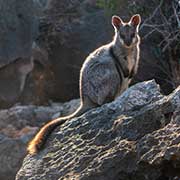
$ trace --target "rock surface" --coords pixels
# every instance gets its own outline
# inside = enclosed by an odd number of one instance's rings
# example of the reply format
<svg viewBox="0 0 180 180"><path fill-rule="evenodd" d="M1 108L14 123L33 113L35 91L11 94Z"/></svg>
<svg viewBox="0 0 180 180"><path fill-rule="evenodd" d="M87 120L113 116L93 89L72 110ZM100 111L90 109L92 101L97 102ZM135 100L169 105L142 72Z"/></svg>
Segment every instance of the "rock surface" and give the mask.
<svg viewBox="0 0 180 180"><path fill-rule="evenodd" d="M21 106L17 105L9 109L0 111L0 168L0 180L14 180L17 172L21 166L23 158L26 154L26 149L28 141L29 141L38 129L39 126L51 119L71 113L77 108L79 104L79 100L73 100L68 103L60 104L62 103L52 103L51 106L44 107L42 106L37 107L32 105L28 106Z"/></svg>
<svg viewBox="0 0 180 180"><path fill-rule="evenodd" d="M179 150L180 138L180 86L173 93L168 96L163 96L160 92L159 87L154 80L135 84L125 92L112 103L106 104L99 108L93 109L81 116L70 120L53 132L45 146L45 148L36 155L27 155L19 172L17 173L16 180L52 180L56 179L63 180L117 180L167 180L180 178L180 155Z"/></svg>
<svg viewBox="0 0 180 180"><path fill-rule="evenodd" d="M1 41L0 46L0 84L1 88L0 93L0 108L4 108L9 107L19 100L19 97L24 89L25 84L28 74L33 70L34 66L30 60L32 53L32 46L33 42L37 37L38 33L38 29L37 8L35 3L31 0L27 1L21 0L15 1L17 0L10 0L6 1L0 0L0 21L1 25L0 32L0 37Z"/></svg>
<svg viewBox="0 0 180 180"><path fill-rule="evenodd" d="M0 33L0 37L1 41L0 48L0 68L11 63L19 58L26 58L30 56L31 54L31 49L33 41L34 41L38 31L38 21L36 17L37 10L36 5L33 1L15 0L10 0L6 1L0 0L0 8L1 6L0 17L1 24Z"/></svg>

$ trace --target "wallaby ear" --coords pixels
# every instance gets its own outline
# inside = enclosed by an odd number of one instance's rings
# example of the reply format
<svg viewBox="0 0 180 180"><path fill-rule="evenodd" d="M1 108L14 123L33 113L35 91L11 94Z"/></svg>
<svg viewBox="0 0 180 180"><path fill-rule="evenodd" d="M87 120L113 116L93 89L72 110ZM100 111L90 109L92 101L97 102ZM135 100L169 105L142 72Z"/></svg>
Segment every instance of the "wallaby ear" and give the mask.
<svg viewBox="0 0 180 180"><path fill-rule="evenodd" d="M113 16L112 17L112 25L117 29L119 29L122 24L122 21L120 17L115 15Z"/></svg>
<svg viewBox="0 0 180 180"><path fill-rule="evenodd" d="M139 26L140 22L141 24L141 16L138 14L136 14L132 16L130 21L132 25L136 27Z"/></svg>

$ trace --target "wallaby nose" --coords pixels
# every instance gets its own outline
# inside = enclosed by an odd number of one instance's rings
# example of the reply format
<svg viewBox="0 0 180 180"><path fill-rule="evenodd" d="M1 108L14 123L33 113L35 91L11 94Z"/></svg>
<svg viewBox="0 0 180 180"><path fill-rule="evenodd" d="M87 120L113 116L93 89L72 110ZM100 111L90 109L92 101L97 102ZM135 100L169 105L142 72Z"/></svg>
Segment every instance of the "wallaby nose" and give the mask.
<svg viewBox="0 0 180 180"><path fill-rule="evenodd" d="M128 46L132 45L131 44L131 40L130 39L126 39L125 44Z"/></svg>

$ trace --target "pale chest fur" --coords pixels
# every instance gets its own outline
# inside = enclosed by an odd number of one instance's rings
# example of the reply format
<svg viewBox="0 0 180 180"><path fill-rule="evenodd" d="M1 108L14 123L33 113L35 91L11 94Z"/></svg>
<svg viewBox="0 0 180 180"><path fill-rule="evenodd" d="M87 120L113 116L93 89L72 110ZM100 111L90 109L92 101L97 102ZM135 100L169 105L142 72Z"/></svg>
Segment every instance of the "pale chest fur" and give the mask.
<svg viewBox="0 0 180 180"><path fill-rule="evenodd" d="M132 50L130 48L127 52L127 64L129 71L130 72L132 72L135 68L136 70L136 68L138 61L137 53L136 49Z"/></svg>

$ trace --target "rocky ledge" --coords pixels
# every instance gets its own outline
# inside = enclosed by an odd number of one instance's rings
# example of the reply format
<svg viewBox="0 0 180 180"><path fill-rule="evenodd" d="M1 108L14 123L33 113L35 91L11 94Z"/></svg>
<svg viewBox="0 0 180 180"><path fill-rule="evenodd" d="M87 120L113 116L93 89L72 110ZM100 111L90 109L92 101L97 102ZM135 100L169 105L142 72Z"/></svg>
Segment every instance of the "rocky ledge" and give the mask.
<svg viewBox="0 0 180 180"><path fill-rule="evenodd" d="M72 119L54 131L46 144L44 149L36 155L27 155L24 160L23 165L16 176L16 180L80 180L171 180L180 179L180 85L174 92L168 96L163 96L160 92L159 86L153 81L139 83L131 87L113 102L91 110L79 117Z"/></svg>

